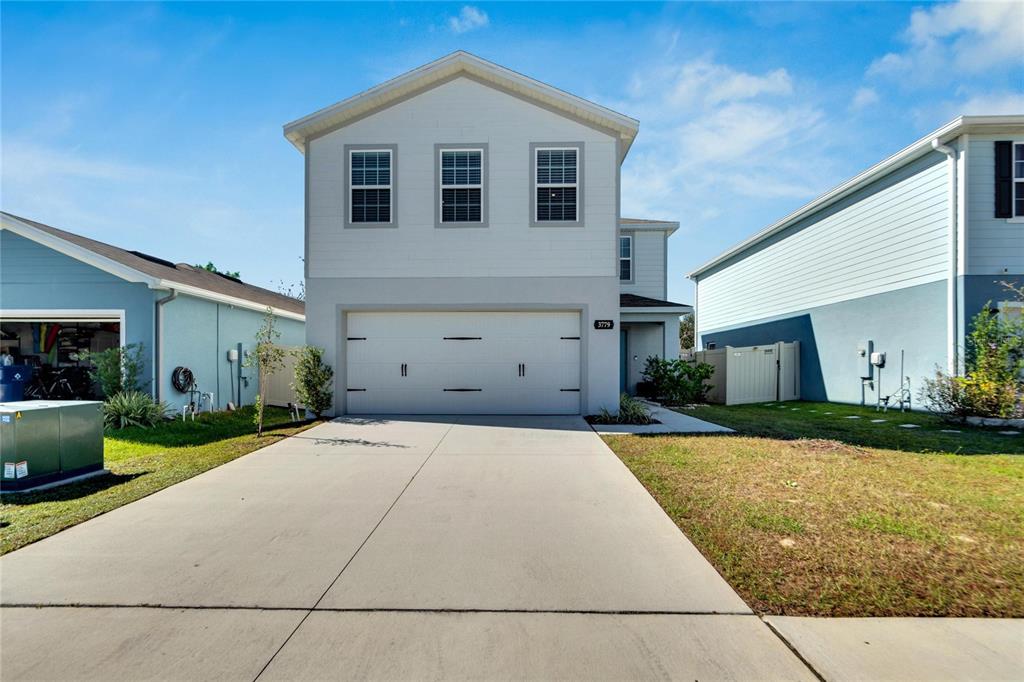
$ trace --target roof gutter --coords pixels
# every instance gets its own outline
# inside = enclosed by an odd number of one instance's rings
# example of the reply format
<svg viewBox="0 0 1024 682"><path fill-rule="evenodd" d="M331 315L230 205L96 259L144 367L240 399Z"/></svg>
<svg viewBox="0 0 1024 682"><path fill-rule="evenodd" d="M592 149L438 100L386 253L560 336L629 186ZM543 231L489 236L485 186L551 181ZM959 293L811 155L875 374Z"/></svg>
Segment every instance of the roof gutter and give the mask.
<svg viewBox="0 0 1024 682"><path fill-rule="evenodd" d="M956 149L942 143L939 137L931 140L931 148L947 156L949 169L948 210L949 235L948 240L950 255L947 282L947 366L949 373L955 375L959 373L958 303L958 154Z"/></svg>
<svg viewBox="0 0 1024 682"><path fill-rule="evenodd" d="M175 290L171 289L170 294L155 301L154 336L154 392L157 403L161 401L161 386L160 379L163 375L162 358L162 344L161 340L162 332L162 324L163 306L177 298L179 293Z"/></svg>

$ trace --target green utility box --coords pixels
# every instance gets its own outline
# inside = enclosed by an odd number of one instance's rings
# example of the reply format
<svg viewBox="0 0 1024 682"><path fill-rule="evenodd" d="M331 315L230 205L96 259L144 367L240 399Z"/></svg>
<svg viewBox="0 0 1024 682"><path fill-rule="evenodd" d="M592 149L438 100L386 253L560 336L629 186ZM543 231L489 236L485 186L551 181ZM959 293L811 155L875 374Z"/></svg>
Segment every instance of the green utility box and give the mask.
<svg viewBox="0 0 1024 682"><path fill-rule="evenodd" d="M3 467L0 489L4 492L23 490L103 470L103 422L100 401L20 401L0 404L0 461Z"/></svg>

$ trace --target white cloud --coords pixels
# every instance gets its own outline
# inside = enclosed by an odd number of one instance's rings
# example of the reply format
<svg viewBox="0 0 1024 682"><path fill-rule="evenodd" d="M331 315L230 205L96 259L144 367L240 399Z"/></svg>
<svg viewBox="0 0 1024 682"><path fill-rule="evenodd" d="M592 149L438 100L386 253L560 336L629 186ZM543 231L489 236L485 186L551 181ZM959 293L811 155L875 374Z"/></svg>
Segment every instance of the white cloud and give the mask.
<svg viewBox="0 0 1024 682"><path fill-rule="evenodd" d="M756 72L737 69L706 56L679 64L639 67L632 81L630 100L614 106L641 119L641 134L622 171L623 214L668 219L683 218L690 229L713 225L735 216L747 199L792 202L809 198L822 189L820 170L828 165L820 144L824 116L819 108L797 93L797 85L785 68Z"/></svg>
<svg viewBox="0 0 1024 682"><path fill-rule="evenodd" d="M460 34L489 26L489 18L487 13L474 6L467 5L462 7L460 13L456 16L448 17L447 22L448 26L451 31L457 34Z"/></svg>
<svg viewBox="0 0 1024 682"><path fill-rule="evenodd" d="M860 87L855 93L850 105L853 110L861 110L877 104L880 98L876 90L869 87Z"/></svg>
<svg viewBox="0 0 1024 682"><path fill-rule="evenodd" d="M908 48L900 52L891 52L876 60L869 68L868 75L898 78L905 84L922 87L937 81L948 80L950 74L977 74L996 67L1024 68L1021 55L1024 44L1024 3L1016 2L962 1L914 10L903 36Z"/></svg>

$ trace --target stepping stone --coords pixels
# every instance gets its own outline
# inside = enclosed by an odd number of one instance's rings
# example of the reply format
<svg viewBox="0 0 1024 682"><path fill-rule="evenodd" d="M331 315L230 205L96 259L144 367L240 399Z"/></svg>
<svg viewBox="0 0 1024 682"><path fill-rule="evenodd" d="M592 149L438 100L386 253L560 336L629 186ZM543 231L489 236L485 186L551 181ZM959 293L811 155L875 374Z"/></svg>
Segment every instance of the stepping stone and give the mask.
<svg viewBox="0 0 1024 682"><path fill-rule="evenodd" d="M872 418L871 423L883 423L887 421L886 419L873 419Z"/></svg>
<svg viewBox="0 0 1024 682"><path fill-rule="evenodd" d="M950 429L942 429L941 432L944 433L961 433L961 431L960 430Z"/></svg>
<svg viewBox="0 0 1024 682"><path fill-rule="evenodd" d="M916 424L900 424L899 426L900 428L913 429L920 428L920 426Z"/></svg>
<svg viewBox="0 0 1024 682"><path fill-rule="evenodd" d="M1018 431L1010 430L1006 430L997 432L1003 435L1018 435L1021 433Z"/></svg>
<svg viewBox="0 0 1024 682"><path fill-rule="evenodd" d="M855 415L849 415L851 416L846 416L845 419L859 419L862 417Z"/></svg>
<svg viewBox="0 0 1024 682"><path fill-rule="evenodd" d="M834 413L830 412L824 412L825 415L831 415Z"/></svg>
<svg viewBox="0 0 1024 682"><path fill-rule="evenodd" d="M791 411L798 411L801 409L799 408L791 408Z"/></svg>

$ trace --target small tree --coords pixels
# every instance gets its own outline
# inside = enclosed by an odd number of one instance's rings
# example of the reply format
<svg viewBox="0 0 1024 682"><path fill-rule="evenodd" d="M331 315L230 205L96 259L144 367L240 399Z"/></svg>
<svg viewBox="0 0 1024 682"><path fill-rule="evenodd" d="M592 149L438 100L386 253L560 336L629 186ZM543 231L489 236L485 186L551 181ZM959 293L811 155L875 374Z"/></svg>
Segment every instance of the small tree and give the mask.
<svg viewBox="0 0 1024 682"><path fill-rule="evenodd" d="M254 352L243 361L243 367L256 367L258 374L258 391L256 401L256 410L254 421L257 427L257 436L262 435L266 397L270 375L282 367L285 351L275 344L281 333L274 328L275 317L272 310L268 307L261 326L256 335L256 346Z"/></svg>
<svg viewBox="0 0 1024 682"><path fill-rule="evenodd" d="M680 322L679 332L680 350L685 351L692 350L695 346L695 335L694 316L690 314L684 317Z"/></svg>
<svg viewBox="0 0 1024 682"><path fill-rule="evenodd" d="M114 347L98 352L80 352L79 360L90 364L89 373L90 379L98 384L103 395L108 398L123 392L138 392L141 388L140 378L143 368L143 344L129 344L123 347Z"/></svg>
<svg viewBox="0 0 1024 682"><path fill-rule="evenodd" d="M323 363L323 349L306 345L293 352L296 359L295 372L295 381L292 386L300 403L319 419L324 412L332 407L333 393L331 386L333 378L333 368Z"/></svg>

